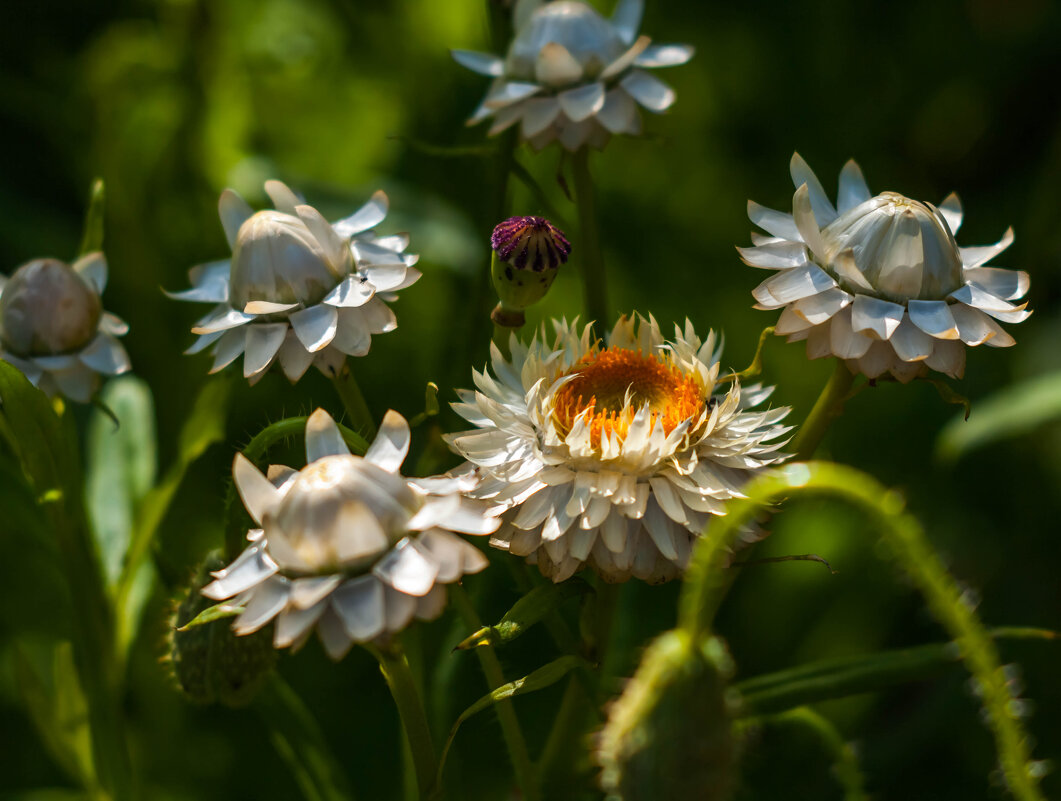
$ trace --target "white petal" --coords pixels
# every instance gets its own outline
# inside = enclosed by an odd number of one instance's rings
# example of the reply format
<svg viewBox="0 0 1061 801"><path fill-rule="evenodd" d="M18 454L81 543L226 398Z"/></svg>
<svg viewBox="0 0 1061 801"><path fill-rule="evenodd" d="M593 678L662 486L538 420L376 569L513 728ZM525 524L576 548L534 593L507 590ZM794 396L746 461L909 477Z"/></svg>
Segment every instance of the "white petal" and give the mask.
<svg viewBox="0 0 1061 801"><path fill-rule="evenodd" d="M369 283L379 292L385 292L395 290L405 285L407 273L412 269L404 264L393 264L379 265L367 264L362 267L362 271Z"/></svg>
<svg viewBox="0 0 1061 801"><path fill-rule="evenodd" d="M274 204L275 209L291 216L297 216L296 207L304 203L304 200L284 183L278 180L267 180L264 185L265 190Z"/></svg>
<svg viewBox="0 0 1061 801"><path fill-rule="evenodd" d="M446 588L441 585L436 585L428 594L419 599L416 603L416 608L415 614L418 620L433 620L440 616L444 610L447 598Z"/></svg>
<svg viewBox="0 0 1061 801"><path fill-rule="evenodd" d="M908 304L908 311L910 318L916 326L926 333L938 339L951 340L959 338L958 330L953 317L946 302L939 301L910 300Z"/></svg>
<svg viewBox="0 0 1061 801"><path fill-rule="evenodd" d="M494 121L488 130L487 136L495 136L517 123L521 119L525 106L524 104L517 104L498 110Z"/></svg>
<svg viewBox="0 0 1061 801"><path fill-rule="evenodd" d="M264 516L278 504L282 497L278 490L254 465L250 460L241 453L237 453L233 465L233 479L241 499L248 512L256 523L261 525Z"/></svg>
<svg viewBox="0 0 1061 801"><path fill-rule="evenodd" d="M988 312L1010 312L1022 310L1027 304L1014 305L976 284L967 284L954 292L949 296L967 305L982 309Z"/></svg>
<svg viewBox="0 0 1061 801"><path fill-rule="evenodd" d="M600 110L605 102L605 92L603 83L597 82L561 92L557 96L557 100L561 108L570 119L577 122L584 120Z"/></svg>
<svg viewBox="0 0 1061 801"><path fill-rule="evenodd" d="M936 341L933 353L925 360L925 364L930 368L955 378L961 378L964 372L966 356L966 346L959 341Z"/></svg>
<svg viewBox="0 0 1061 801"><path fill-rule="evenodd" d="M738 252L745 263L751 266L767 269L787 269L804 265L808 263L806 246L800 241L783 241L750 248L737 247Z"/></svg>
<svg viewBox="0 0 1061 801"><path fill-rule="evenodd" d="M960 252L963 264L967 269L978 267L985 264L1010 246L1014 240L1014 233L1012 228L1008 228L1001 239L995 245L960 248Z"/></svg>
<svg viewBox="0 0 1061 801"><path fill-rule="evenodd" d="M387 549L390 543L374 511L359 500L348 500L341 506L331 529L334 538L336 555L342 562L349 563L381 554Z"/></svg>
<svg viewBox="0 0 1061 801"><path fill-rule="evenodd" d="M801 242L802 238L793 218L791 215L766 207L749 200L747 204L747 213L749 218L753 223L774 236L789 241Z"/></svg>
<svg viewBox="0 0 1061 801"><path fill-rule="evenodd" d="M620 82L620 86L640 104L651 111L658 112L664 111L674 103L676 96L673 90L666 84L654 76L641 70L635 69L626 75Z"/></svg>
<svg viewBox="0 0 1061 801"><path fill-rule="evenodd" d="M208 347L227 333L222 331L197 337L195 341L189 348L183 352L187 355L192 355L200 352Z"/></svg>
<svg viewBox="0 0 1061 801"><path fill-rule="evenodd" d="M633 42L641 23L644 7L644 0L618 0L611 18L611 23L622 40L627 43Z"/></svg>
<svg viewBox="0 0 1061 801"><path fill-rule="evenodd" d="M423 596L431 589L439 571L439 564L424 554L430 552L418 550L414 541L407 538L401 541L373 567L373 573L386 583L395 589L413 596Z"/></svg>
<svg viewBox="0 0 1061 801"><path fill-rule="evenodd" d="M327 607L323 602L305 609L289 606L283 610L276 620L273 643L275 648L285 648L290 646L306 636L311 628L315 624Z"/></svg>
<svg viewBox="0 0 1061 801"><path fill-rule="evenodd" d="M254 319L254 315L249 315L225 305L217 307L210 313L197 322L192 329L192 333L199 334L208 334L237 327Z"/></svg>
<svg viewBox="0 0 1061 801"><path fill-rule="evenodd" d="M98 294L102 293L106 287L108 276L107 264L104 255L100 252L95 252L84 255L71 266L80 276L93 286Z"/></svg>
<svg viewBox="0 0 1061 801"><path fill-rule="evenodd" d="M393 330L397 327L396 317L391 309L377 297L375 297L360 310L362 318L370 333L375 334L386 333Z"/></svg>
<svg viewBox="0 0 1061 801"><path fill-rule="evenodd" d="M856 295L852 307L852 327L854 331L872 331L878 339L886 340L890 338L904 317L904 310L903 306L883 300L862 295Z"/></svg>
<svg viewBox="0 0 1061 801"><path fill-rule="evenodd" d="M202 589L203 595L214 600L224 600L237 595L259 584L277 571L277 566L265 551L265 543L258 542L245 549L233 563L224 569L213 573L216 580Z"/></svg>
<svg viewBox="0 0 1061 801"><path fill-rule="evenodd" d="M943 201L938 208L941 215L946 221L950 230L952 235L956 235L962 223L963 215L961 203L956 193L951 192Z"/></svg>
<svg viewBox="0 0 1061 801"><path fill-rule="evenodd" d="M625 91L618 89L613 89L607 92L603 106L597 113L596 119L605 129L614 134L620 134L626 131L637 114L637 106L633 99Z"/></svg>
<svg viewBox="0 0 1061 801"><path fill-rule="evenodd" d="M311 463L328 456L345 455L350 455L350 451L342 437L334 420L324 409L318 409L309 416L306 425L305 439L307 464Z"/></svg>
<svg viewBox="0 0 1061 801"><path fill-rule="evenodd" d="M459 537L439 529L428 529L419 538L420 544L430 552L433 558L440 566L435 580L442 583L450 583L459 579L463 572L464 548L465 543Z"/></svg>
<svg viewBox="0 0 1061 801"><path fill-rule="evenodd" d="M1030 284L1028 272L989 267L980 267L965 270L964 277L966 281L974 284L992 294L1006 300L1015 300L1027 294Z"/></svg>
<svg viewBox="0 0 1061 801"><path fill-rule="evenodd" d="M643 525L649 536L662 556L669 560L677 559L677 548L671 527L666 516L655 503L649 503L643 518Z"/></svg>
<svg viewBox="0 0 1061 801"><path fill-rule="evenodd" d="M403 416L394 410L388 410L382 421L377 435L365 454L364 458L391 473L398 473L401 466L409 450L411 438L411 433L409 425Z"/></svg>
<svg viewBox="0 0 1061 801"><path fill-rule="evenodd" d="M279 352L278 358L285 375L292 383L297 382L313 362L314 354L308 352L295 335L293 331L289 331Z"/></svg>
<svg viewBox="0 0 1061 801"><path fill-rule="evenodd" d="M329 575L331 576L309 577L295 579L292 583L290 598L292 604L299 609L308 609L316 605L334 590L342 581L342 575Z"/></svg>
<svg viewBox="0 0 1061 801"><path fill-rule="evenodd" d="M485 107L495 110L499 110L523 100L541 91L541 86L535 83L515 82L505 82L490 92L484 102Z"/></svg>
<svg viewBox="0 0 1061 801"><path fill-rule="evenodd" d="M330 597L331 606L337 614L346 632L355 641L360 642L369 641L384 631L384 587L373 575L366 575L347 581L332 593Z"/></svg>
<svg viewBox="0 0 1061 801"><path fill-rule="evenodd" d="M829 330L831 352L839 358L846 359L857 359L864 355L873 343L871 338L852 329L850 307L842 310L831 319Z"/></svg>
<svg viewBox="0 0 1061 801"><path fill-rule="evenodd" d="M218 342L214 352L214 361L209 372L212 374L220 371L237 359L244 351L246 340L246 332L240 328L225 332Z"/></svg>
<svg viewBox="0 0 1061 801"><path fill-rule="evenodd" d="M818 294L801 299L790 307L797 315L809 323L817 325L824 322L852 303L852 296L837 286Z"/></svg>
<svg viewBox="0 0 1061 801"><path fill-rule="evenodd" d="M104 312L101 317L99 329L114 336L122 336L128 333L129 329L128 324L114 314L108 312Z"/></svg>
<svg viewBox="0 0 1061 801"><path fill-rule="evenodd" d="M248 326L247 330L244 360L244 377L251 377L267 369L272 363L284 341L289 328L287 323L274 323L270 324L256 324Z"/></svg>
<svg viewBox="0 0 1061 801"><path fill-rule="evenodd" d="M866 201L870 200L872 196L861 170L854 160L849 160L844 166L840 174L837 201L838 212L842 214Z"/></svg>
<svg viewBox="0 0 1061 801"><path fill-rule="evenodd" d="M973 346L979 345L985 342L995 335L997 326L986 314L978 310L959 303L950 307L950 311L957 326L960 340L968 345Z"/></svg>
<svg viewBox="0 0 1061 801"><path fill-rule="evenodd" d="M836 286L836 282L815 264L808 264L775 274L758 286L752 293L756 300L766 308L775 308L809 296L818 294Z"/></svg>
<svg viewBox="0 0 1061 801"><path fill-rule="evenodd" d="M808 186L810 203L820 227L824 227L834 220L838 215L817 177L806 162L798 153L794 153L790 162L790 172L794 186L798 187L804 184Z"/></svg>
<svg viewBox="0 0 1061 801"><path fill-rule="evenodd" d="M522 117L521 130L523 137L530 138L535 136L548 128L556 119L560 111L560 105L555 97L529 98L524 105L524 109Z"/></svg>
<svg viewBox="0 0 1061 801"><path fill-rule="evenodd" d="M377 190L371 197L369 201L353 214L332 224L332 228L340 237L348 237L360 233L377 225L385 219L389 206L389 198L383 190Z"/></svg>
<svg viewBox="0 0 1061 801"><path fill-rule="evenodd" d="M598 76L599 81L608 81L617 76L632 66L639 57L649 46L651 39L647 36L641 36L621 55L612 62Z"/></svg>
<svg viewBox="0 0 1061 801"><path fill-rule="evenodd" d="M694 56L695 48L690 45L683 45L669 44L667 45L657 45L648 47L636 60L635 64L640 67L653 68L677 66L687 63Z"/></svg>
<svg viewBox="0 0 1061 801"><path fill-rule="evenodd" d="M908 362L922 361L932 353L936 342L912 323L908 316L903 319L890 339L890 343L901 360Z"/></svg>
<svg viewBox="0 0 1061 801"><path fill-rule="evenodd" d="M493 77L500 77L504 71L504 60L495 55L459 49L451 49L450 54L456 62L472 71L482 75Z"/></svg>
<svg viewBox="0 0 1061 801"><path fill-rule="evenodd" d="M329 605L321 616L317 626L318 635L329 657L335 661L340 660L349 650L353 642L337 612Z"/></svg>
<svg viewBox="0 0 1061 801"><path fill-rule="evenodd" d="M795 192L793 198L793 217L802 239L817 258L824 261L826 253L819 226L825 224L817 217L813 207L812 192L808 184L803 184Z"/></svg>
<svg viewBox="0 0 1061 801"><path fill-rule="evenodd" d="M246 314L255 316L284 313L296 308L301 304L295 303L276 303L268 301L257 300L247 301L242 311Z"/></svg>
<svg viewBox="0 0 1061 801"><path fill-rule="evenodd" d="M676 489L666 477L657 476L649 478L649 483L652 489L653 495L657 504L668 517L675 522L684 525L688 520L687 511Z"/></svg>
<svg viewBox="0 0 1061 801"><path fill-rule="evenodd" d="M486 507L478 502L469 499L462 503L443 520L438 524L441 528L472 535L486 535L494 532L500 524L500 519L489 515Z"/></svg>
<svg viewBox="0 0 1061 801"><path fill-rule="evenodd" d="M230 248L235 249L238 233L242 224L254 214L253 210L238 193L231 189L225 189L219 199L219 214Z"/></svg>
<svg viewBox="0 0 1061 801"><path fill-rule="evenodd" d="M288 580L280 576L273 576L254 589L244 611L236 620L232 629L239 635L244 635L256 631L265 625L283 609L287 602L289 587Z"/></svg>
<svg viewBox="0 0 1061 801"><path fill-rule="evenodd" d="M188 290L177 292L164 291L168 297L178 300L200 302L227 303L229 296L230 272L230 260L224 260L194 267L189 273L193 287Z"/></svg>
<svg viewBox="0 0 1061 801"><path fill-rule="evenodd" d="M352 273L345 278L330 292L323 299L321 303L342 308L350 308L362 306L374 295L375 285L364 276Z"/></svg>
<svg viewBox="0 0 1061 801"><path fill-rule="evenodd" d="M397 591L384 585L385 595L384 603L385 627L387 631L394 632L399 631L406 626L415 614L421 599ZM422 598L432 596L431 591Z"/></svg>
<svg viewBox="0 0 1061 801"><path fill-rule="evenodd" d="M556 42L548 42L540 49L535 66L535 77L538 83L553 87L568 85L576 82L582 77L583 71L582 67L570 52L563 45Z"/></svg>
<svg viewBox="0 0 1061 801"><path fill-rule="evenodd" d="M340 268L348 264L350 260L350 253L346 242L316 209L308 205L301 205L296 208L297 215L311 232L324 251L329 263L336 268Z"/></svg>
<svg viewBox="0 0 1061 801"><path fill-rule="evenodd" d="M338 320L338 315L336 310L332 305L318 304L290 315L289 319L296 335L309 352L314 353L323 349L335 338Z"/></svg>
<svg viewBox="0 0 1061 801"><path fill-rule="evenodd" d="M108 375L117 375L130 370L130 360L122 344L112 336L101 332L96 337L78 356L81 362L92 369Z"/></svg>
<svg viewBox="0 0 1061 801"><path fill-rule="evenodd" d="M357 308L346 308L339 311L337 331L332 346L345 354L356 356L366 355L370 350L371 338L363 313Z"/></svg>

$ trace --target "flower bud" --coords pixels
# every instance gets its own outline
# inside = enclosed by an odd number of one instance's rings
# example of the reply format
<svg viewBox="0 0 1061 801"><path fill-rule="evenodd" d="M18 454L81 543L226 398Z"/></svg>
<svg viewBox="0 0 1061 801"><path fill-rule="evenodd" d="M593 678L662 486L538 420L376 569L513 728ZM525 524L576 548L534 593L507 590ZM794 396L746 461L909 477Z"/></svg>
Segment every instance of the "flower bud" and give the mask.
<svg viewBox="0 0 1061 801"><path fill-rule="evenodd" d="M353 269L353 257L349 247L333 249L322 243L301 218L273 210L264 210L253 214L239 228L231 262L230 285L230 300L232 307L241 310L251 301L284 304L302 303L308 306L318 303Z"/></svg>
<svg viewBox="0 0 1061 801"><path fill-rule="evenodd" d="M4 286L0 302L0 338L11 352L22 357L59 355L74 352L86 346L96 335L102 312L101 299L95 289L70 266L56 259L36 259L21 266Z"/></svg>
<svg viewBox="0 0 1061 801"><path fill-rule="evenodd" d="M534 81L538 77L536 68L544 48L564 48L582 69L582 75L592 80L624 53L627 47L616 28L594 8L582 2L560 2L546 4L536 11L519 30L510 47L506 60L506 73L516 80ZM555 80L556 85L561 86L577 81L581 76L576 76L574 81Z"/></svg>
<svg viewBox="0 0 1061 801"><path fill-rule="evenodd" d="M508 219L496 226L491 237L491 245L496 255L492 262L492 283L501 300L493 314L494 321L501 325L517 327L523 324L523 310L542 299L548 291L561 265L566 263L572 247L562 232L547 219L535 216L521 216Z"/></svg>
<svg viewBox="0 0 1061 801"><path fill-rule="evenodd" d="M600 737L598 756L603 769L601 781L609 799L628 801L719 801L730 798L735 784L734 745L731 725L732 701L726 686L734 668L723 642L715 637L697 645L683 630L666 631L649 645L635 674L618 700L613 704Z"/></svg>
<svg viewBox="0 0 1061 801"><path fill-rule="evenodd" d="M277 655L272 645L272 626L248 636L238 636L232 631L229 620L217 620L183 631L177 630L214 603L199 592L212 578L210 573L225 566L218 552L209 555L200 567L171 619L169 659L174 677L188 700L205 705L219 703L229 707L244 706L252 700L275 665Z"/></svg>

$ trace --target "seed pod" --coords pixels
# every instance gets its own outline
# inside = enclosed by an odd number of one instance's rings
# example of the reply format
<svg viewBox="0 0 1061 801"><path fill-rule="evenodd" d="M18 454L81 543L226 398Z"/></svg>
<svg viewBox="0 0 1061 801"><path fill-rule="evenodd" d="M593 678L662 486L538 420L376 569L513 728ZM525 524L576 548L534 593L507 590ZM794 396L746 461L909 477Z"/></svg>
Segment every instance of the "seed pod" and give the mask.
<svg viewBox="0 0 1061 801"><path fill-rule="evenodd" d="M618 700L612 706L599 740L598 758L602 768L601 782L609 801L723 801L730 798L735 784L735 752L731 721L735 701L726 684L732 673L732 661L721 639L711 638L698 646L683 630L666 631L649 645L635 674Z"/></svg>
<svg viewBox="0 0 1061 801"><path fill-rule="evenodd" d="M277 654L272 644L272 625L248 636L238 636L233 632L227 619L216 620L184 631L178 630L215 602L203 596L200 589L212 580L210 573L225 567L220 554L214 551L204 562L192 580L186 594L171 618L169 659L176 682L189 700L204 705L219 703L229 707L242 707L252 700L275 665Z"/></svg>
<svg viewBox="0 0 1061 801"><path fill-rule="evenodd" d="M518 327L523 324L523 310L541 300L549 290L560 266L566 262L571 251L571 245L562 232L545 218L533 216L511 217L496 226L491 237L491 244L495 253L491 267L492 281L500 301L492 316L497 324L509 327Z"/></svg>

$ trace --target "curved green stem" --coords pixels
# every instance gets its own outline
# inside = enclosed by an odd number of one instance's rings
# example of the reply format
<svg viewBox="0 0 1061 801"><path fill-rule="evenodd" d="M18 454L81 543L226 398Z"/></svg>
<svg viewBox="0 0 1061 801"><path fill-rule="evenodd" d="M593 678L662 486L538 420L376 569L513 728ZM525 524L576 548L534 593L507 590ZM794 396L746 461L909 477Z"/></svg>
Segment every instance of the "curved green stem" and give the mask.
<svg viewBox="0 0 1061 801"><path fill-rule="evenodd" d="M495 707L518 783L527 801L539 801L541 794L537 776L528 751L525 739L512 703L508 698L497 702ZM499 660L491 642L474 649L478 657L490 691L495 690L506 683ZM457 611L473 631L480 630L482 624L464 588L457 583L449 586L450 596Z"/></svg>
<svg viewBox="0 0 1061 801"><path fill-rule="evenodd" d="M589 148L585 145L575 152L572 158L575 196L577 207L581 240L580 244L584 295L584 305L587 323L595 322L598 330L604 330L609 324L606 275L600 243L594 187L589 167Z"/></svg>
<svg viewBox="0 0 1061 801"><path fill-rule="evenodd" d="M372 440L377 432L377 428L364 396L355 378L348 361L339 374L331 379L344 405L353 427L368 440Z"/></svg>
<svg viewBox="0 0 1061 801"><path fill-rule="evenodd" d="M438 766L436 754L429 726L416 682L404 653L396 642L385 647L365 646L379 662L380 668L396 704L413 760L421 801L431 801L439 797L441 788L435 787Z"/></svg>
<svg viewBox="0 0 1061 801"><path fill-rule="evenodd" d="M842 411L842 406L851 390L855 377L842 360L837 359L834 371L809 414L802 424L792 442L792 446L796 459L806 460L812 457L820 444L830 424Z"/></svg>
<svg viewBox="0 0 1061 801"><path fill-rule="evenodd" d="M729 583L724 566L742 524L746 523L761 507L795 495L826 494L845 500L868 512L881 523L885 541L926 600L929 610L956 642L964 662L975 681L1009 789L1020 801L1042 801L1029 749L1029 740L1018 718L1019 707L1013 703L994 642L929 544L918 522L903 510L902 497L856 469L823 462L794 463L763 475L746 485L746 498L733 502L727 515L713 522L696 546L680 600L680 625L697 639L710 633L718 606Z"/></svg>

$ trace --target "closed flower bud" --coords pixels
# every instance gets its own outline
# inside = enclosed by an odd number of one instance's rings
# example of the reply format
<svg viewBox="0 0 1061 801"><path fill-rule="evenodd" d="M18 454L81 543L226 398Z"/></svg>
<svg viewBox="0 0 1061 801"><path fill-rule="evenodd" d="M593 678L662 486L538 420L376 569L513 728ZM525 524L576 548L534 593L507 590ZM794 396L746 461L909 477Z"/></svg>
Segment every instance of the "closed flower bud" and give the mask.
<svg viewBox="0 0 1061 801"><path fill-rule="evenodd" d="M732 662L722 641L714 637L698 645L683 630L665 632L649 645L636 672L617 701L612 705L599 741L598 757L603 769L600 780L609 800L636 801L719 801L730 798L735 784L735 757L731 723L733 701L726 685L732 673Z"/></svg>
<svg viewBox="0 0 1061 801"><path fill-rule="evenodd" d="M516 328L523 324L523 310L541 300L549 290L560 266L566 262L571 251L571 245L562 232L547 219L535 216L511 217L496 226L491 237L491 245L496 255L492 262L492 282L501 301L492 316L498 324Z"/></svg>
<svg viewBox="0 0 1061 801"><path fill-rule="evenodd" d="M21 266L5 285L0 301L0 330L5 346L18 356L50 356L77 351L89 343L96 335L102 312L102 305L98 293L70 266L56 259L37 259Z"/></svg>
<svg viewBox="0 0 1061 801"><path fill-rule="evenodd" d="M201 588L211 580L210 572L225 566L218 553L209 556L197 572L172 618L169 659L176 682L189 700L202 704L220 703L230 707L239 707L249 703L261 687L275 664L278 655L272 646L272 630L265 630L249 637L237 637L225 620L217 620L180 632L178 628L187 624L213 603L200 594Z"/></svg>

